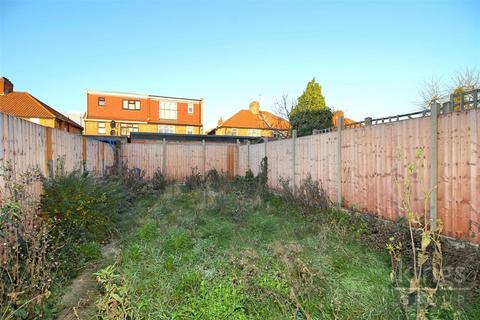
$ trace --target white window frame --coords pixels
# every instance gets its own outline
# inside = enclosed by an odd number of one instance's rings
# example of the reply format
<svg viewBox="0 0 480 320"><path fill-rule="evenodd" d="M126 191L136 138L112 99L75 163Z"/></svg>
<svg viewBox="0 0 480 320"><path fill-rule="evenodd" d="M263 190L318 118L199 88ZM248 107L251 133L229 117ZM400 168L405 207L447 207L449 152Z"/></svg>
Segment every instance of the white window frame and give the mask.
<svg viewBox="0 0 480 320"><path fill-rule="evenodd" d="M98 122L98 126L97 131L98 134L105 134L106 132L106 123L104 122Z"/></svg>
<svg viewBox="0 0 480 320"><path fill-rule="evenodd" d="M177 103L175 102L164 101L159 103L159 118L161 119L176 120L177 118Z"/></svg>
<svg viewBox="0 0 480 320"><path fill-rule="evenodd" d="M193 114L194 112L194 104L192 103L188 103L188 112L189 114Z"/></svg>
<svg viewBox="0 0 480 320"><path fill-rule="evenodd" d="M124 123L120 123L120 135L126 136L130 135L131 132L139 132L139 126L138 124Z"/></svg>
<svg viewBox="0 0 480 320"><path fill-rule="evenodd" d="M186 129L186 133L190 135L193 135L194 133L194 127L192 126L187 126Z"/></svg>
<svg viewBox="0 0 480 320"><path fill-rule="evenodd" d="M122 108L125 110L140 110L141 104L139 100L123 100L123 103Z"/></svg>
<svg viewBox="0 0 480 320"><path fill-rule="evenodd" d="M106 102L106 101L105 97L98 97L97 102L98 106L103 107L105 106Z"/></svg>
<svg viewBox="0 0 480 320"><path fill-rule="evenodd" d="M159 125L158 130L159 133L174 134L176 133L176 129L174 125Z"/></svg>

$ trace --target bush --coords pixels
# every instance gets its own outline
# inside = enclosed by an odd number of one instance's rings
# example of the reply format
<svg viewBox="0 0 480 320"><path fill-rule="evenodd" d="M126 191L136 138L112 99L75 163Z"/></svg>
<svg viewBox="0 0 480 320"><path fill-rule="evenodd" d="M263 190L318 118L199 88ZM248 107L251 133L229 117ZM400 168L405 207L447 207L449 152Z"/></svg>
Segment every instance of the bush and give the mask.
<svg viewBox="0 0 480 320"><path fill-rule="evenodd" d="M261 162L260 167L260 172L256 177L250 169L246 170L245 176L236 176L232 183L233 189L247 196L258 196L264 199L269 198L270 194L268 186L268 158L264 157Z"/></svg>
<svg viewBox="0 0 480 320"><path fill-rule="evenodd" d="M216 169L210 169L206 174L204 180L204 185L207 187L212 189L216 191L225 190L228 186L228 180L226 174L223 172L219 173Z"/></svg>
<svg viewBox="0 0 480 320"><path fill-rule="evenodd" d="M126 207L126 191L120 184L110 181L101 181L87 174L83 174L78 171L73 171L67 174L61 173L49 178L43 180L43 186L44 192L41 198L41 206L48 223L57 229L57 235L64 233L70 236L75 235L79 238L92 238L96 240L103 240L112 229L112 220L122 209Z"/></svg>
<svg viewBox="0 0 480 320"><path fill-rule="evenodd" d="M191 174L185 178L185 189L188 191L193 191L204 186L204 180L202 176L196 167L191 169Z"/></svg>
<svg viewBox="0 0 480 320"><path fill-rule="evenodd" d="M15 178L11 168L8 164L0 167L5 186L0 199L0 262L0 315L4 318L13 318L33 316L37 306L45 301L50 295L50 289L52 281L52 276L58 266L56 262L50 254L60 248L51 237L49 226L42 221L38 204L38 199L28 186L39 183L40 176L36 170L23 173ZM36 316L41 317L41 311L37 311Z"/></svg>
<svg viewBox="0 0 480 320"><path fill-rule="evenodd" d="M110 168L106 171L105 178L106 180L115 182L123 186L127 191L128 199L130 200L136 197L140 194L146 193L148 190L148 181L145 180L145 172L139 168L135 168L129 169L126 163L122 163L121 165L117 165Z"/></svg>
<svg viewBox="0 0 480 320"><path fill-rule="evenodd" d="M164 191L168 183L165 176L159 168L155 171L155 172L150 182L151 189L153 189L155 191L160 192Z"/></svg>

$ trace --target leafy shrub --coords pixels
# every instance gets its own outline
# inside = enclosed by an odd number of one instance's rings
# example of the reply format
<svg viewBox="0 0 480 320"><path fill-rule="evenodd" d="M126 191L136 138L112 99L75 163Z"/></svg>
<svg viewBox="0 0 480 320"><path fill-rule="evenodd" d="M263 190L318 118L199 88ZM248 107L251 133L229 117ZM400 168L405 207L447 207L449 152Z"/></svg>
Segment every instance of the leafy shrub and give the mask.
<svg viewBox="0 0 480 320"><path fill-rule="evenodd" d="M47 222L58 230L57 234L65 233L69 235L76 235L80 238L92 238L98 240L104 239L111 230L112 224L112 218L117 214L126 206L125 195L125 190L117 183L105 181L101 181L87 174L83 174L78 171L73 171L67 174L59 174L43 180L43 186L44 192L41 197L41 206Z"/></svg>

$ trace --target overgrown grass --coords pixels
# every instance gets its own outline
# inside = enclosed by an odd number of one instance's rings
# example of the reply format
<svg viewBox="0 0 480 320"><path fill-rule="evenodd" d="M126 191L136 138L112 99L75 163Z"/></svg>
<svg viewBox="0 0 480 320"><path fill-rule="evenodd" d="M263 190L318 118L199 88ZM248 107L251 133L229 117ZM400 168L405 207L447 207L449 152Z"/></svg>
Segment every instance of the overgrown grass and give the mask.
<svg viewBox="0 0 480 320"><path fill-rule="evenodd" d="M232 194L226 194L203 190L184 194L177 188L173 188L159 199L141 225L127 240L117 267L128 288L131 314L138 319L289 319L339 318L344 319L396 319L401 317L395 292L389 281L389 259L386 252L373 251L359 243L349 227L335 223L337 212L329 212L322 216L303 216L280 198L274 197L262 202ZM225 205L218 208L218 200Z"/></svg>

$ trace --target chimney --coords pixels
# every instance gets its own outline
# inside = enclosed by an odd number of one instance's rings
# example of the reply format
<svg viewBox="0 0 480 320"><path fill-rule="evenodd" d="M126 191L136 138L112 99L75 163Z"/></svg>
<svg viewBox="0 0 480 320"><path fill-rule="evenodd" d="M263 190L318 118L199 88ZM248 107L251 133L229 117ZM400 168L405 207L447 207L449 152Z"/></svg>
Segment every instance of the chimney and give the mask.
<svg viewBox="0 0 480 320"><path fill-rule="evenodd" d="M259 114L260 104L258 101L254 101L250 103L249 107L250 111L254 114Z"/></svg>
<svg viewBox="0 0 480 320"><path fill-rule="evenodd" d="M0 95L5 95L13 91L13 83L11 83L8 79L4 77L0 77Z"/></svg>
<svg viewBox="0 0 480 320"><path fill-rule="evenodd" d="M221 117L220 117L218 121L218 127L222 126L223 125L223 121Z"/></svg>

